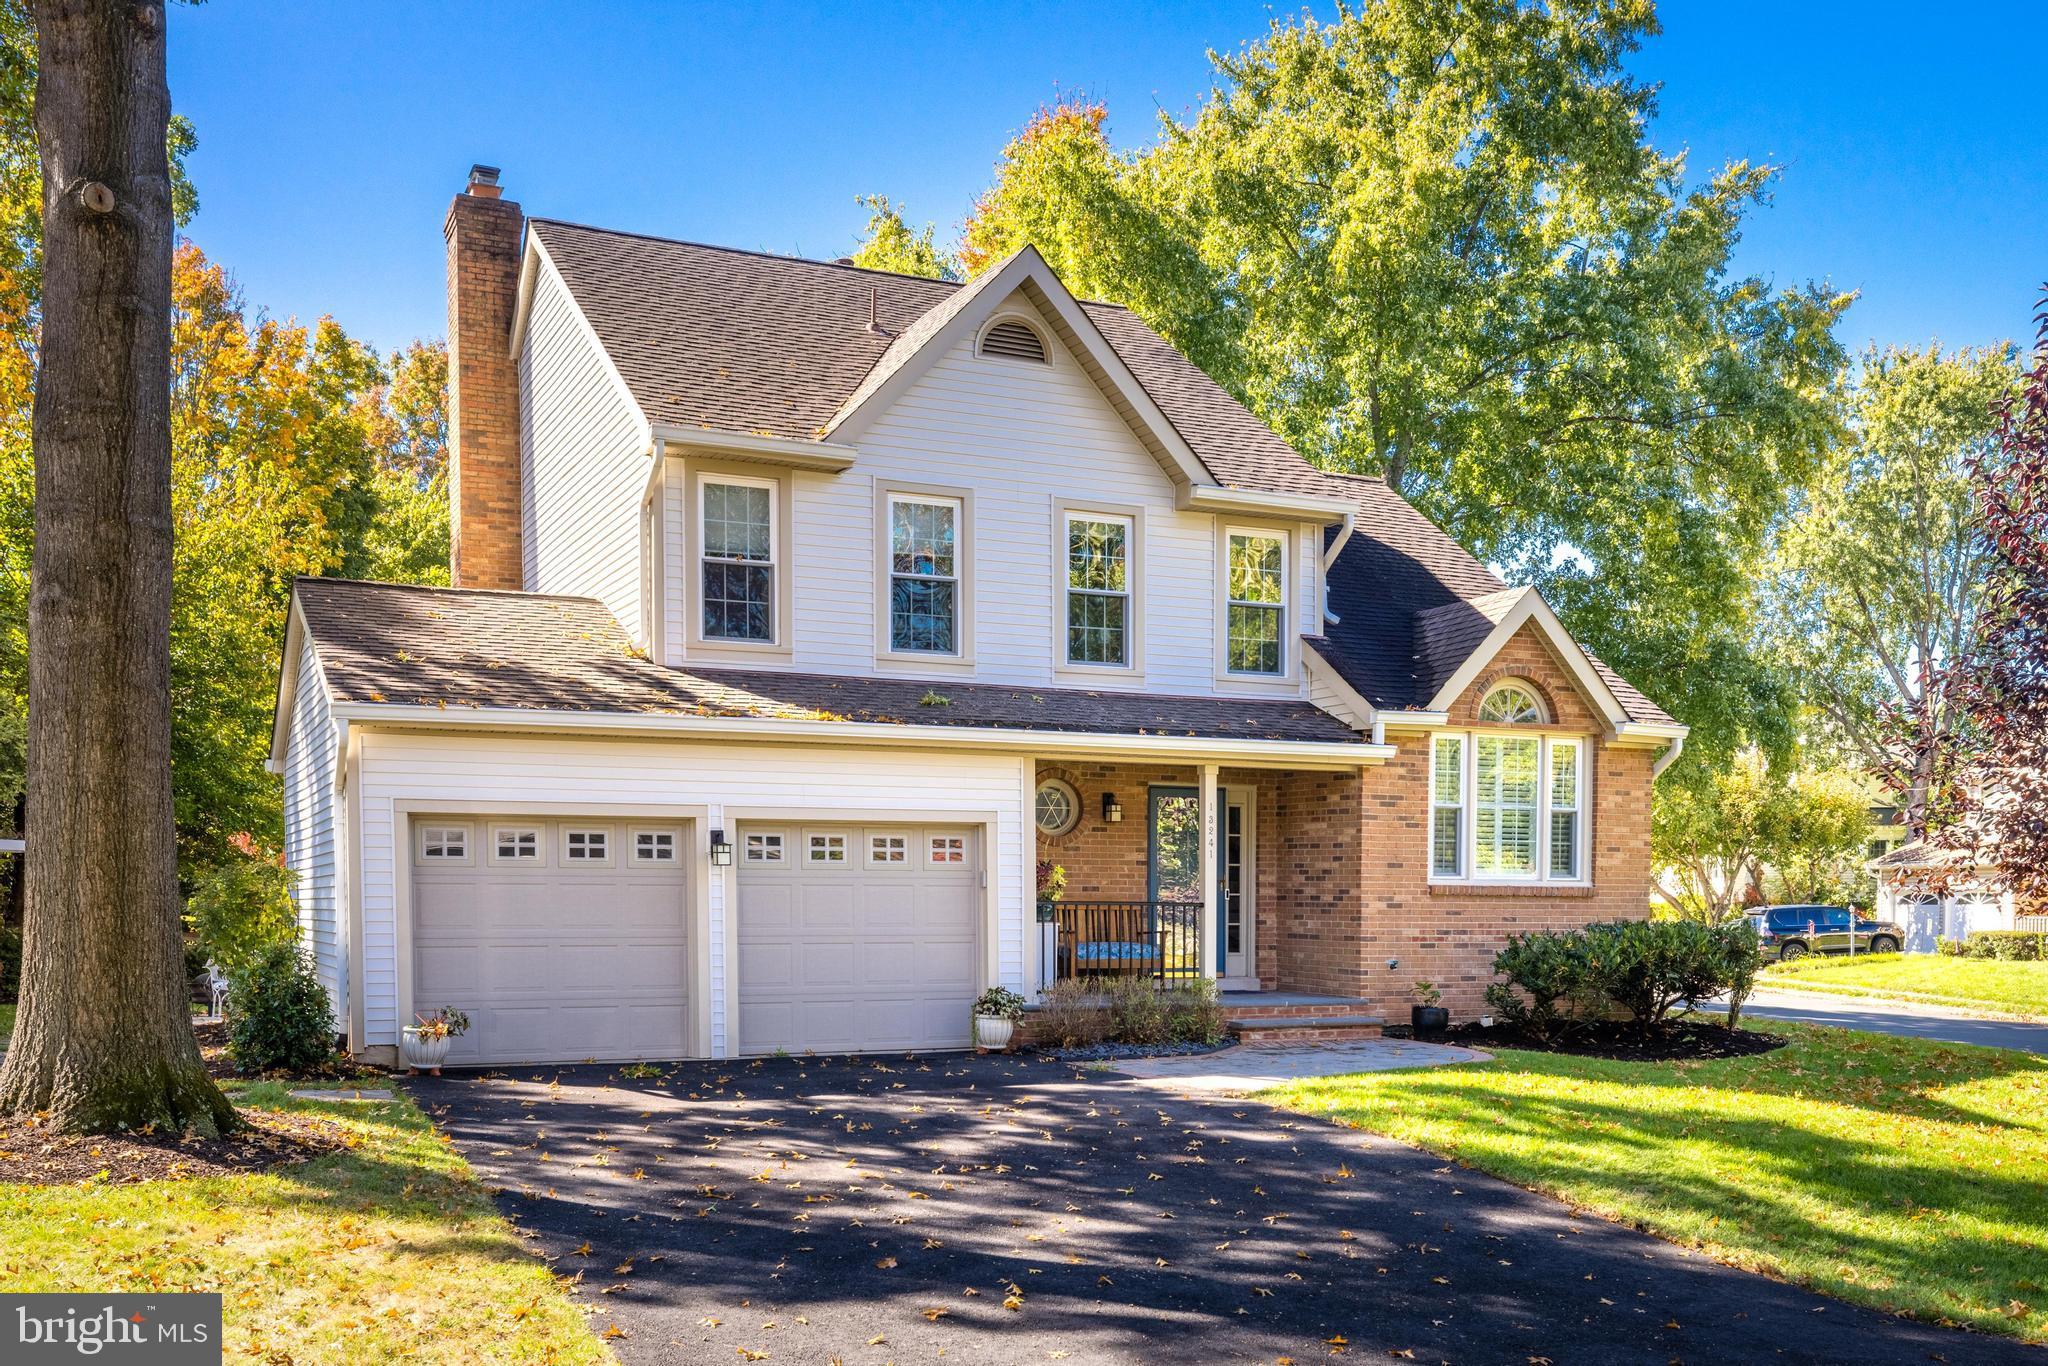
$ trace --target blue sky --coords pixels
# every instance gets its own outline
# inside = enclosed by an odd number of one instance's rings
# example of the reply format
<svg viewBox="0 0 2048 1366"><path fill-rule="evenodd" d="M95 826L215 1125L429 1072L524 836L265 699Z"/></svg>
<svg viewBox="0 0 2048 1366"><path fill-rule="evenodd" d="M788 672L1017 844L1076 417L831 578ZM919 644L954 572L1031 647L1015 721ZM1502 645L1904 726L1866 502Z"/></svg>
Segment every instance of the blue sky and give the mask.
<svg viewBox="0 0 2048 1366"><path fill-rule="evenodd" d="M171 9L172 98L201 136L190 168L203 204L189 234L238 277L250 301L278 315L332 316L384 348L444 330L440 219L473 160L502 165L508 193L534 214L815 257L845 252L865 221L854 196L883 191L948 235L986 179L996 151L1039 103L1078 90L1107 101L1120 143L1146 140L1155 108L1183 111L1208 88L1207 47L1233 48L1299 7L1228 1L1003 5L588 3L213 0ZM2048 39L2048 5L1975 0L1959 5L1668 0L1663 33L1635 57L1636 75L1663 83L1656 143L1690 150L1695 173L1740 157L1784 166L1774 204L1752 219L1736 264L1786 285L1818 278L1862 293L1841 329L1844 342L1977 344L2024 335L2048 264L2048 122L2029 98Z"/></svg>

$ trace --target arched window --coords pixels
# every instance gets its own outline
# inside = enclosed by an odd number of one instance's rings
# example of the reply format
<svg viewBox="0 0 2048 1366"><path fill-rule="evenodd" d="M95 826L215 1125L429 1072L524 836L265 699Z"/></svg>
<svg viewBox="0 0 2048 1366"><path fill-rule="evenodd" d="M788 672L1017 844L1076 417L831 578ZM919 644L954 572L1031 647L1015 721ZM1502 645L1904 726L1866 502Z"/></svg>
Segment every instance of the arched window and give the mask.
<svg viewBox="0 0 2048 1366"><path fill-rule="evenodd" d="M1500 684L1485 696L1479 710L1479 721L1488 724L1543 724L1549 719L1541 702L1533 689L1524 684L1510 681Z"/></svg>

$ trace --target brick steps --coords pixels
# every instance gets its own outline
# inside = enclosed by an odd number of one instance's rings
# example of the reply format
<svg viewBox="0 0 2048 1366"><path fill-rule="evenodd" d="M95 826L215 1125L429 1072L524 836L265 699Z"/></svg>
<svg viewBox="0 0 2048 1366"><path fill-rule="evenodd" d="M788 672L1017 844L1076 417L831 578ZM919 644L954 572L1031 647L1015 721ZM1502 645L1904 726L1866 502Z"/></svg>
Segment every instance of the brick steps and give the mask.
<svg viewBox="0 0 2048 1366"><path fill-rule="evenodd" d="M1381 1038L1384 1021L1381 1017L1366 1015L1325 1015L1235 1019L1227 1022L1227 1030L1239 1044L1287 1044L1333 1042Z"/></svg>
<svg viewBox="0 0 2048 1366"><path fill-rule="evenodd" d="M1334 1016L1371 1016L1371 1003L1361 998L1342 999L1331 998L1316 1001L1273 1004L1225 1001L1221 1009L1226 1021L1245 1021L1324 1019Z"/></svg>

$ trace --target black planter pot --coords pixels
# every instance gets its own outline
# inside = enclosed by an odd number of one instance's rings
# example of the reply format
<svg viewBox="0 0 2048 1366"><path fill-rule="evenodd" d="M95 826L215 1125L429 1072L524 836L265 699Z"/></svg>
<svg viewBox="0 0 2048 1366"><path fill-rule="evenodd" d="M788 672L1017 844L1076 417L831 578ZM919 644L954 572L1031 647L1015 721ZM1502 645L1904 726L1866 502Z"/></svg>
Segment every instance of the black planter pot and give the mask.
<svg viewBox="0 0 2048 1366"><path fill-rule="evenodd" d="M1416 1005L1411 1008L1411 1021L1413 1032L1417 1037L1445 1033L1449 1026L1449 1013L1446 1007Z"/></svg>

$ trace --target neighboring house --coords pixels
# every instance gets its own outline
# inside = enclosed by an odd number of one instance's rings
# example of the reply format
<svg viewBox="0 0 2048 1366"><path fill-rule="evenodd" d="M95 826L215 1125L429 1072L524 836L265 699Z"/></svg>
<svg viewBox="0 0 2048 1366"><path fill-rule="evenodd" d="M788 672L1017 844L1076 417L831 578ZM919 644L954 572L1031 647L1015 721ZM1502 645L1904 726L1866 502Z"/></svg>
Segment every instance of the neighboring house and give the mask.
<svg viewBox="0 0 2048 1366"><path fill-rule="evenodd" d="M524 218L481 167L448 213L454 590L301 579L290 614L272 764L286 779L287 837L305 932L354 1050L387 1056L415 1012L459 1005L476 1021L454 1060L520 1062L961 1046L973 996L996 983L1031 995L1063 975L1211 976L1233 990L1326 993L1396 1012L1425 977L1472 1014L1505 933L1645 913L1651 785L1685 730L1573 642L1534 590L1507 588L1378 479L1320 473L1126 309L1077 300L1028 248L964 285ZM1044 861L1066 869L1066 900L1037 914L1034 871Z"/></svg>
<svg viewBox="0 0 2048 1366"><path fill-rule="evenodd" d="M1937 849L1918 841L1899 845L1868 863L1877 876L1877 916L1897 923L1905 930L1905 953L1935 953L1941 939L1963 940L1974 931L2018 929L2014 894L1998 886L1996 866L1978 864L1966 853Z"/></svg>

